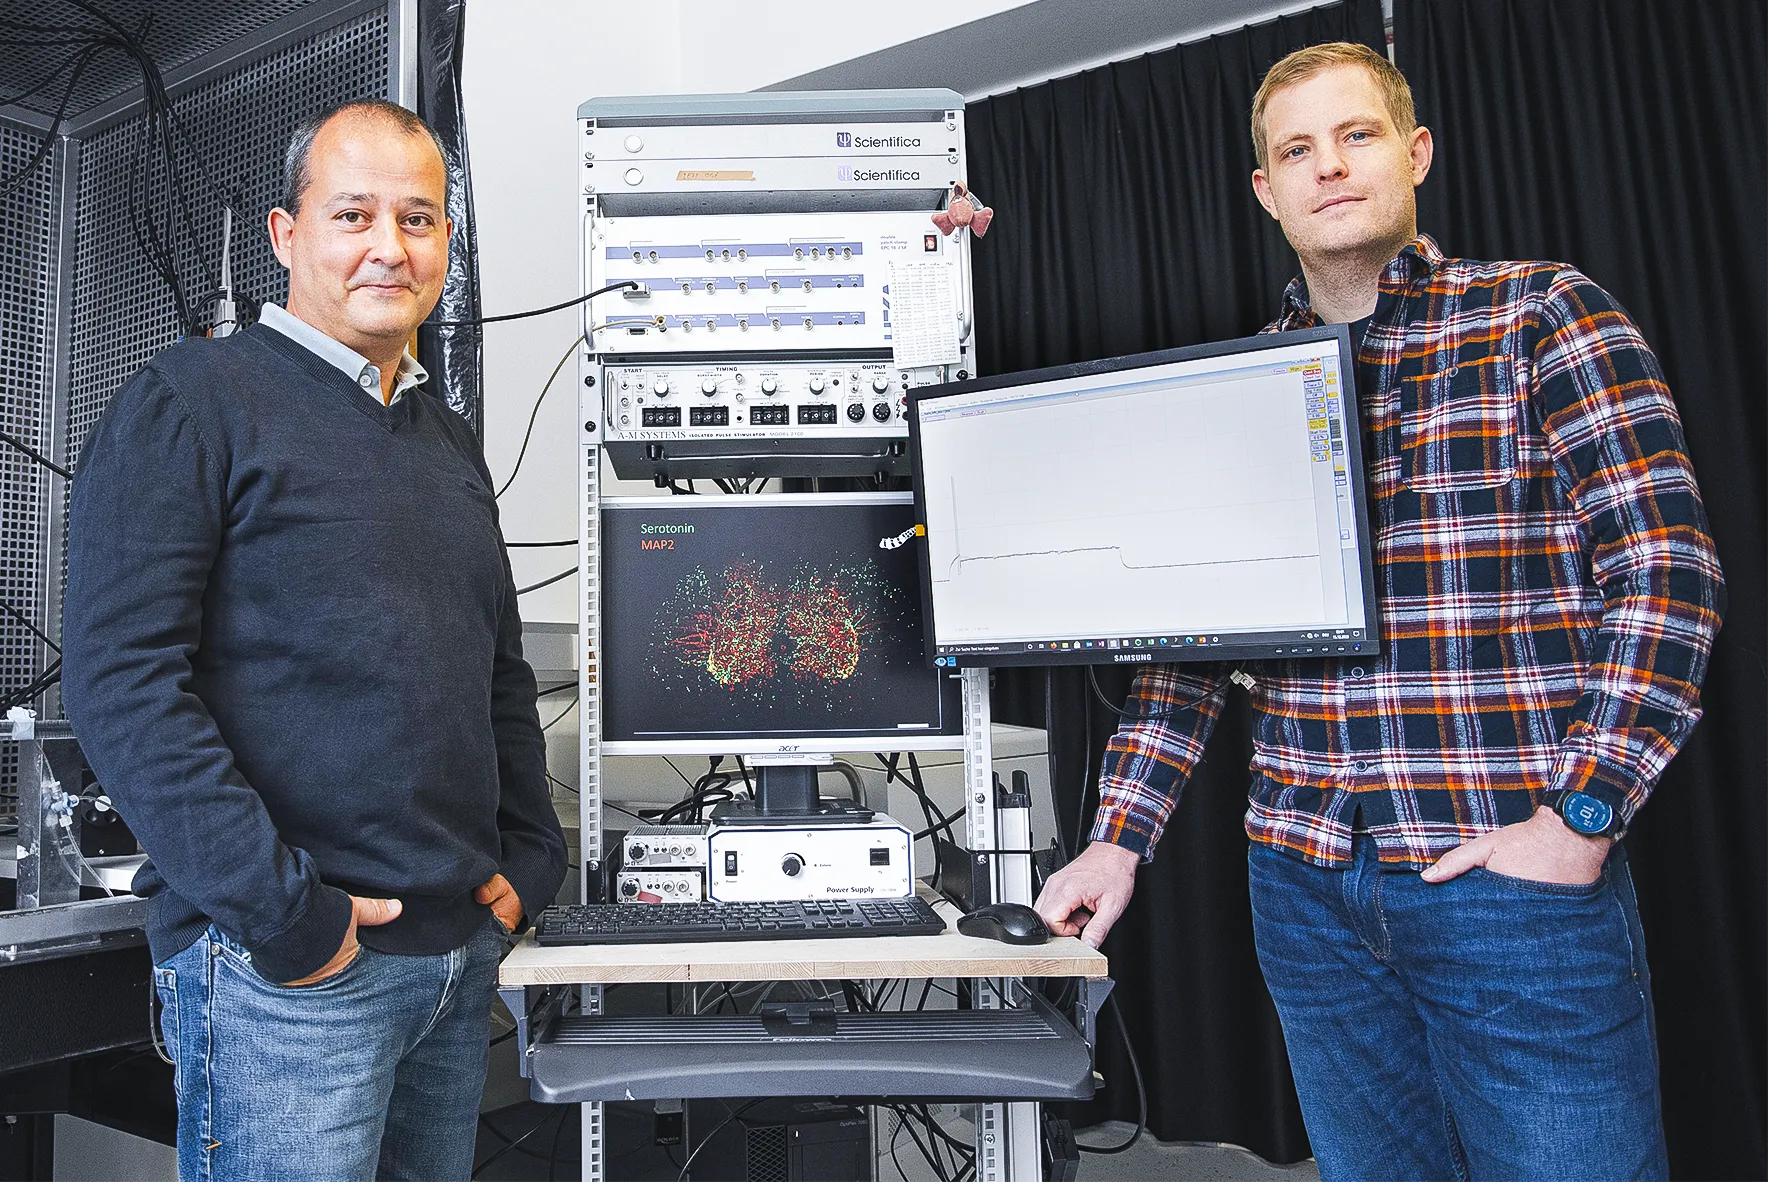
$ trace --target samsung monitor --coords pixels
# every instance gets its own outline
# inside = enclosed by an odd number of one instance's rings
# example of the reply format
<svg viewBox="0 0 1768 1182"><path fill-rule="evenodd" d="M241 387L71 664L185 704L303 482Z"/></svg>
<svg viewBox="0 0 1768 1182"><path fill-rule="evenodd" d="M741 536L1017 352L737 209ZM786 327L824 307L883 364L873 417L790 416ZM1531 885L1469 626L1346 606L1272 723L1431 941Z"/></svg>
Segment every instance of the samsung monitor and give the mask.
<svg viewBox="0 0 1768 1182"><path fill-rule="evenodd" d="M918 508L926 533L921 562L929 660L938 667L1368 655L1377 652L1378 630L1353 358L1343 325L1295 331L911 390L909 424Z"/></svg>
<svg viewBox="0 0 1768 1182"><path fill-rule="evenodd" d="M602 748L608 754L752 754L955 749L964 745L960 679L952 670L928 666L913 538L916 512L910 493L609 497L602 502L600 541Z"/></svg>

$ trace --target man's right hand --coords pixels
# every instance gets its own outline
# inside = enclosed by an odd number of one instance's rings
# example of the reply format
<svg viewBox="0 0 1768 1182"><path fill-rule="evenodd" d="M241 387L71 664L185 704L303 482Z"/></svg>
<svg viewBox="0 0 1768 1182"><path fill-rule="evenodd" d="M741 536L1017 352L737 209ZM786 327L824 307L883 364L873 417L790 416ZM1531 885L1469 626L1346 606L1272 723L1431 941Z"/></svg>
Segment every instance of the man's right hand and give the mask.
<svg viewBox="0 0 1768 1182"><path fill-rule="evenodd" d="M313 974L285 983L288 987L300 987L318 984L343 971L359 953L357 930L359 926L378 926L392 921L401 913L402 903L396 899L382 899L351 896L352 916L339 950L326 964Z"/></svg>
<svg viewBox="0 0 1768 1182"><path fill-rule="evenodd" d="M1034 906L1054 935L1079 937L1096 950L1127 906L1134 891L1136 869L1141 859L1134 852L1108 842L1096 841L1088 845L1073 861L1049 879Z"/></svg>

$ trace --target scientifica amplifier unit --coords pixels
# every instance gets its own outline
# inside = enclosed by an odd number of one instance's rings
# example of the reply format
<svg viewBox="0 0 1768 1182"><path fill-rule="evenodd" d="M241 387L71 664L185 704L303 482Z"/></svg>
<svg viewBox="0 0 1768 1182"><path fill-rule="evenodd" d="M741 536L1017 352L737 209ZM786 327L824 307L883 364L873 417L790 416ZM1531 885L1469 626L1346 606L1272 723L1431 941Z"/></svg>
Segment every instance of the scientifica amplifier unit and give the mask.
<svg viewBox="0 0 1768 1182"><path fill-rule="evenodd" d="M706 890L711 900L729 902L785 901L848 898L904 898L914 894L911 855L912 836L907 828L879 814L868 823L848 825L780 826L757 824L712 827L708 839L709 871Z"/></svg>
<svg viewBox="0 0 1768 1182"><path fill-rule="evenodd" d="M934 275L946 286L943 302L957 315L964 305L957 245L937 230L926 211L804 213L595 219L586 237L586 273L591 289L622 282L639 284L592 305L588 313L592 349L605 356L796 350L891 350L899 325L893 313L893 289L914 282L919 292Z"/></svg>

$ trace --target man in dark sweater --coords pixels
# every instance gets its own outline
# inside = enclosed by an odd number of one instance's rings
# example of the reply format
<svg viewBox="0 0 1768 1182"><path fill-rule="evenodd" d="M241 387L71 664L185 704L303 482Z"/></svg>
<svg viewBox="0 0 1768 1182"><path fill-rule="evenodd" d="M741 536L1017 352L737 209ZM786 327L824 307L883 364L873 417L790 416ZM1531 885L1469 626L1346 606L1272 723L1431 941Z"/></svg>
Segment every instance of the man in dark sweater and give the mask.
<svg viewBox="0 0 1768 1182"><path fill-rule="evenodd" d="M306 121L289 147L286 204L269 215L270 237L291 278L287 310L267 304L260 323L226 340L189 339L158 355L116 395L80 455L70 514L64 658L66 709L89 760L151 858L134 885L151 900L149 931L166 1037L177 1063L180 1174L186 1178L465 1178L470 1173L496 971L506 932L554 898L567 857L545 778L545 745L489 473L467 424L417 387L426 376L404 346L441 294L450 237L442 146L420 119L390 104L360 102Z"/></svg>

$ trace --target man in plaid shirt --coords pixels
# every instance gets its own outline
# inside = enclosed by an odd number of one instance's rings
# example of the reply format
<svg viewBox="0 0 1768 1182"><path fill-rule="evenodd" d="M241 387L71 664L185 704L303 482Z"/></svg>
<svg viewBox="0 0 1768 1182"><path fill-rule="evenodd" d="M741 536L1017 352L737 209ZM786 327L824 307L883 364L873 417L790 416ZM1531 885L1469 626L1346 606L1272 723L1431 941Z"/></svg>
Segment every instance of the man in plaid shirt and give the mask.
<svg viewBox="0 0 1768 1182"><path fill-rule="evenodd" d="M1417 125L1406 80L1385 58L1362 46L1333 43L1293 53L1269 72L1253 105L1254 189L1302 260L1273 329L1352 324L1383 633L1379 658L1273 661L1250 671L1258 728L1247 824L1255 938L1263 972L1277 1005L1310 1138L1324 1178L1666 1177L1644 934L1619 838L1699 716L1698 691L1723 606L1723 584L1673 402L1654 356L1617 302L1569 265L1448 259L1417 229L1414 191L1431 166L1432 135ZM1229 670L1168 666L1143 670L1131 694L1131 716L1108 746L1092 843L1046 887L1037 907L1055 931L1099 944L1124 908L1216 719Z"/></svg>

